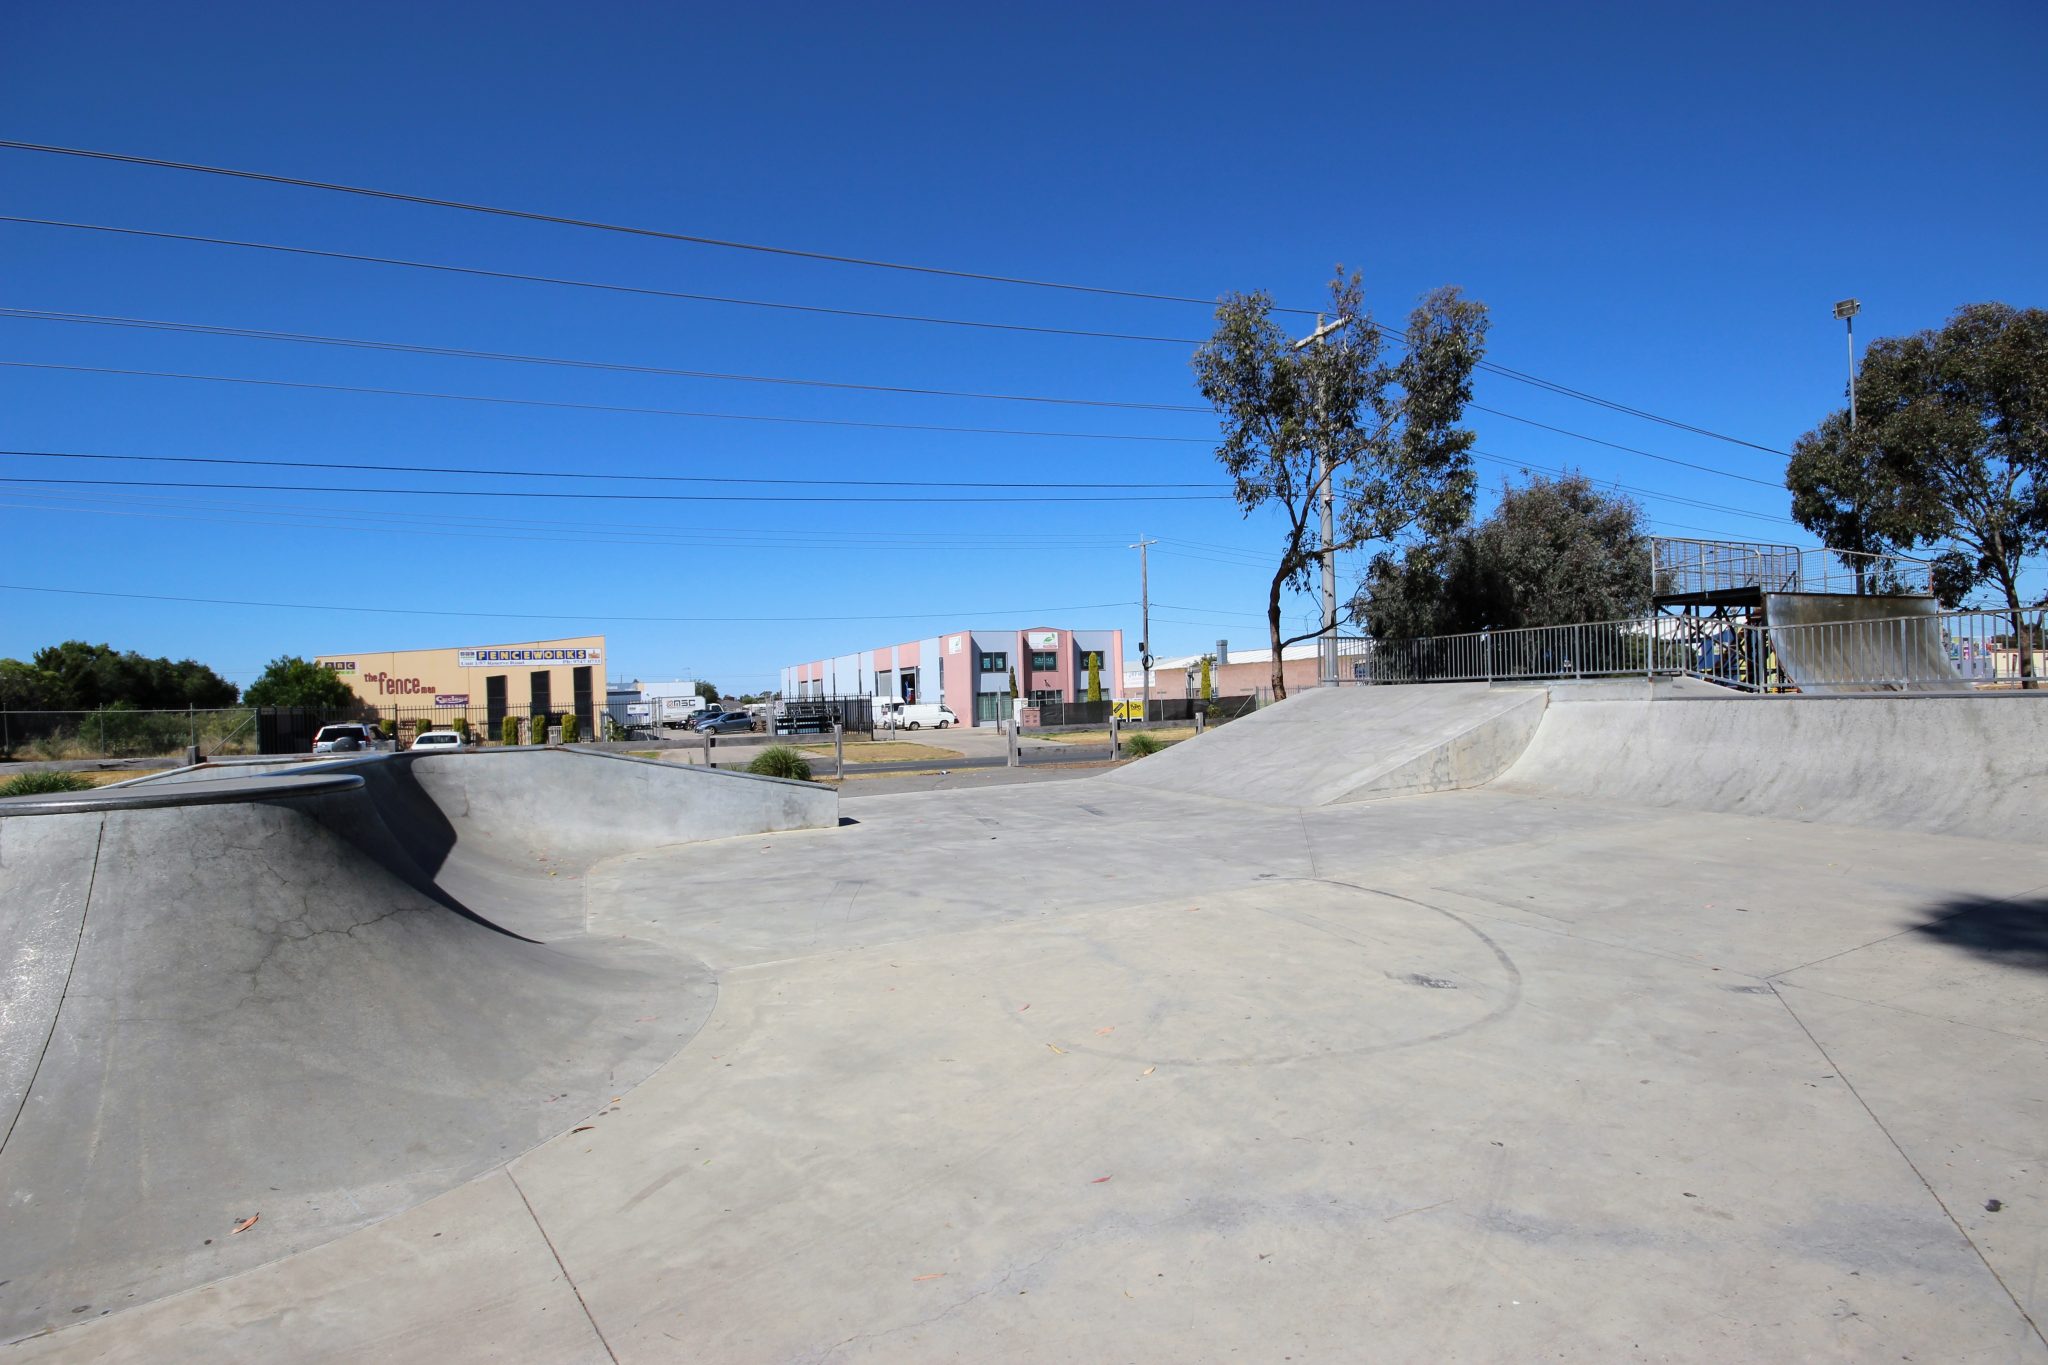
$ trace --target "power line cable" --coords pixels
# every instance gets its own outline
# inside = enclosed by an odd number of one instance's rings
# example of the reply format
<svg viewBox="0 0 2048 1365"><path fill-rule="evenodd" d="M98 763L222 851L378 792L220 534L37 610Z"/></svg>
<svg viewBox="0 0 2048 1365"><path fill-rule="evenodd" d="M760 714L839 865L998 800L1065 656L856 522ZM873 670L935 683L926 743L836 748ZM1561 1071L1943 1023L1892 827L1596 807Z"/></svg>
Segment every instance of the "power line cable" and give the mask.
<svg viewBox="0 0 2048 1365"><path fill-rule="evenodd" d="M1138 604L1130 601L1009 609L856 615L709 617L598 615L582 612L544 613L509 613L375 607L355 605L278 602L135 593L0 583L0 591L188 604L302 611L328 611L367 614L534 621L569 620L614 623L690 624L802 623L903 620L956 619L985 611L993 615L1024 616L1132 607Z"/></svg>
<svg viewBox="0 0 2048 1365"><path fill-rule="evenodd" d="M1783 482L1758 478L1709 465L1705 465L1635 448L1548 424L1490 407L1474 403L1467 405L1470 409L1622 452L1718 476L1784 491Z"/></svg>
<svg viewBox="0 0 2048 1365"><path fill-rule="evenodd" d="M1219 300L1147 291L1128 290L921 265L739 241L311 179L135 155L0 138L0 148L277 184L523 220L729 249L955 278L1114 297L1215 307ZM1481 359L1479 369L1611 410L1702 436L1789 458L1790 453L1665 416ZM1414 344L1412 336L1403 329L1374 322L1371 326ZM1319 310L1274 306L1276 312L1302 316L1315 315Z"/></svg>
<svg viewBox="0 0 2048 1365"><path fill-rule="evenodd" d="M1601 479L1571 469L1542 465L1526 460L1494 454L1473 447L1470 453L1476 458L1507 467L1565 477L1579 475L1598 485L1612 488L1639 496L1664 500L1713 511L1758 519L1797 524L1792 518L1775 514L1767 514L1681 495L1650 490L1616 480Z"/></svg>
<svg viewBox="0 0 2048 1365"><path fill-rule="evenodd" d="M1145 291L1094 286L906 263L699 235L291 176L0 138L0 148L59 155L340 193L363 197L704 246L943 277L1131 299L1215 306L1215 300Z"/></svg>
<svg viewBox="0 0 2048 1365"><path fill-rule="evenodd" d="M383 522L430 528L461 527L526 530L564 530L694 537L692 542L713 545L736 539L792 546L834 542L813 530L785 531L778 528L688 526L667 522L605 521L577 521L551 516L543 520L502 516L484 516L450 511L410 512L379 504L367 509L346 504L341 511L311 510L298 503L283 509L271 502L121 493L53 492L26 492L16 496L115 504L236 511ZM1123 539L1099 534L1035 533L1031 534L902 532L879 529L866 531L843 543L856 547L923 548L967 546L1028 546L1081 549L1124 548Z"/></svg>
<svg viewBox="0 0 2048 1365"><path fill-rule="evenodd" d="M330 384L248 377L9 360L0 360L0 367L130 377L145 377L381 396L391 396L512 406L701 419L936 433L1212 445L1210 438L980 427L747 414L621 405L595 404L458 393Z"/></svg>
<svg viewBox="0 0 2048 1365"><path fill-rule="evenodd" d="M644 296L856 318L1088 338L1201 346L1202 338L1112 332L789 303L552 276L214 236L13 215L0 215L1 222L229 247L361 263L376 264L507 281L535 283ZM1481 359L1480 369L1533 384L1555 393L1595 402L1628 414L1670 424L1667 419ZM1745 476L1628 447L1474 403L1474 409L1622 451L1739 479ZM1412 335L1405 330L1375 321L1370 326L1412 346ZM1706 429L1679 423L1677 428L1710 436ZM1767 453L1784 454L1770 447L1739 442Z"/></svg>
<svg viewBox="0 0 2048 1365"><path fill-rule="evenodd" d="M34 477L0 477L0 484L156 488L176 488L392 496L515 499L539 498L631 502L727 502L827 504L966 504L1167 502L1229 500L1226 494L1150 494L1137 498L1090 495L962 496L603 493L554 490L547 493L483 489L405 488L156 480L81 479Z"/></svg>
<svg viewBox="0 0 2048 1365"><path fill-rule="evenodd" d="M375 264L505 281L534 283L684 301L701 302L862 319L892 321L1081 338L1200 345L1203 339L898 313L764 300L579 279L232 238L15 215L0 215L1 222L245 249L357 263Z"/></svg>
<svg viewBox="0 0 2048 1365"><path fill-rule="evenodd" d="M293 508L266 508L258 515L236 512L209 512L203 503L185 512L140 500L88 495L36 494L32 492L15 495L31 501L0 500L0 508L221 525L255 526L339 532L353 536L368 533L511 542L711 551L768 550L782 556L797 552L843 553L849 550L904 548L900 543L826 539L791 541L730 538L710 540L654 536L646 533L610 535L586 531L547 534L515 527L479 529L395 521L369 516L304 511ZM1021 545L992 545L982 540L964 538L918 544L917 548L1022 549ZM1122 543L1059 544L1064 551L1109 553L1123 549ZM123 510L119 504L131 504L143 510Z"/></svg>
<svg viewBox="0 0 2048 1365"><path fill-rule="evenodd" d="M326 335L39 309L0 307L0 316L22 319L330 346L366 350L721 381L919 396L1147 411L1211 413L1211 408L1191 405L978 392L743 374L438 346Z"/></svg>
<svg viewBox="0 0 2048 1365"><path fill-rule="evenodd" d="M465 476L755 486L923 488L1018 490L1053 488L1084 490L1227 490L1231 485L1208 482L1080 482L1056 479L1021 482L944 481L913 478L890 480L771 478L618 473L593 471L516 469L355 462L154 455L0 448L0 456L22 458L333 470L360 472L446 474Z"/></svg>

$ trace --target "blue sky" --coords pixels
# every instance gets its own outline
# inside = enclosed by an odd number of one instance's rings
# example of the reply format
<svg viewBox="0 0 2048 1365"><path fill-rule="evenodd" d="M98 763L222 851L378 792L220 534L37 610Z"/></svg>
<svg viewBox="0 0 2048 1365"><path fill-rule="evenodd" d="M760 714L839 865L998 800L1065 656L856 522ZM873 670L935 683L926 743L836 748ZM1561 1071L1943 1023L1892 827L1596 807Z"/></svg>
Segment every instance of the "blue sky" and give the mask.
<svg viewBox="0 0 2048 1365"><path fill-rule="evenodd" d="M1779 449L1840 401L1845 355L1832 301L1859 295L1861 337L1926 328L1966 301L2043 302L2048 14L2038 3L1926 6L1276 7L681 7L101 5L11 6L0 26L0 137L295 175L824 252L1197 297L1256 287L1313 308L1335 263L1362 270L1377 314L1397 322L1423 289L1454 282L1492 307L1495 362ZM472 489L470 496L0 484L0 581L35 587L367 608L288 610L0 591L0 656L74 636L207 661L245 683L275 654L481 643L594 629L610 636L613 675L708 675L735 692L768 686L778 665L968 624L1138 628L1135 538L1162 537L1150 563L1157 652L1257 642L1274 521L1218 500L938 504L601 501L485 492L772 493L802 489L140 465L2 456L6 476ZM747 416L1194 439L1085 439L715 419L0 367L0 443L12 449L873 482L936 496L926 482L1213 482L1208 415L697 380L0 317L0 360ZM0 222L3 306L802 379L1170 405L1194 403L1185 344L1053 336L767 311ZM663 242L155 169L0 150L0 212L805 304L1173 337L1205 335L1206 310ZM1653 524L1672 533L1800 541L1782 493L1475 413L1480 450L1539 469L1568 466L1697 504L1643 498ZM1775 482L1783 460L1484 375L1479 403L1606 440ZM1514 469L1481 463L1489 490Z"/></svg>

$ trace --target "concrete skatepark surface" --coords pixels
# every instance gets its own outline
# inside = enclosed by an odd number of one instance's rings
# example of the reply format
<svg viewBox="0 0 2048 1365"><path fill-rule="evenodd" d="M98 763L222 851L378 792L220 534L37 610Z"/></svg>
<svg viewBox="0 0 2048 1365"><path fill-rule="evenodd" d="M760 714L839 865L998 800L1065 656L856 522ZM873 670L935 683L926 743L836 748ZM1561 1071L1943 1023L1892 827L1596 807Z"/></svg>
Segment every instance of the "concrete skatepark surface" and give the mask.
<svg viewBox="0 0 2048 1365"><path fill-rule="evenodd" d="M717 993L695 1034L649 1041L673 1054L547 1122L548 1140L431 1179L404 1156L376 1179L420 1183L308 1243L286 1217L227 1232L274 1193L173 1204L160 1230L197 1258L232 1237L238 1261L110 1303L103 1280L44 1320L12 1308L15 1343L0 1360L615 1360L1784 1359L2047 1360L2048 1238L2048 863L2037 799L2048 717L2035 698L1704 700L1560 687L1499 692L1380 688L1309 694L1106 776L1016 787L871 797L846 805L854 824L578 852L580 920L538 895L522 917L538 944L444 913L448 951L589 952L591 1013L625 1004L642 972ZM25 827L54 842L82 822L255 820L241 856L273 863L322 794L253 805L0 819L0 851ZM0 1279L50 1273L14 1218L24 1201L78 1201L79 1176L45 1145L33 1166L7 1150ZM460 829L443 866L488 919L488 892L547 880L481 827L525 808L509 799ZM92 861L80 843L0 867L5 905L61 903ZM84 1272L125 1244L99 1203L64 1241ZM213 879L184 866L160 913L259 884L253 868ZM355 1133L327 1154L335 1199L372 1184ZM49 1009L46 976L9 970L8 1013ZM1426 794L1351 800L1394 772L1449 784ZM634 1023L598 1040L567 1029L590 1052L635 1048ZM435 804L479 778L448 754ZM1252 723L1312 703L1327 724ZM608 798L593 785L576 793L601 831ZM1522 747L1502 737L1536 707Z"/></svg>

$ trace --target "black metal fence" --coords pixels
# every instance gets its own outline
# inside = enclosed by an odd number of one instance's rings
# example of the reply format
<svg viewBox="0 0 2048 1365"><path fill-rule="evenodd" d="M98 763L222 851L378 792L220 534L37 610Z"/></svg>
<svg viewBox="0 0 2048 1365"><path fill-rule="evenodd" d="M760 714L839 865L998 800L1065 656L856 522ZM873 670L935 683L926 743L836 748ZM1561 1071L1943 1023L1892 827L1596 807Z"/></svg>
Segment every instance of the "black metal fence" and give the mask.
<svg viewBox="0 0 2048 1365"><path fill-rule="evenodd" d="M1040 728L1106 725L1112 716L1128 721L1191 723L1198 711L1206 708L1207 724L1221 724L1256 709L1261 698L1256 694L1212 698L1206 702L1196 698L1154 698L1148 705L1140 698L1106 699L1092 702L1040 703L1037 707Z"/></svg>
<svg viewBox="0 0 2048 1365"><path fill-rule="evenodd" d="M862 695L856 696L793 698L776 703L769 728L778 734L829 733L835 724L841 725L848 734L874 734L877 726L873 697Z"/></svg>

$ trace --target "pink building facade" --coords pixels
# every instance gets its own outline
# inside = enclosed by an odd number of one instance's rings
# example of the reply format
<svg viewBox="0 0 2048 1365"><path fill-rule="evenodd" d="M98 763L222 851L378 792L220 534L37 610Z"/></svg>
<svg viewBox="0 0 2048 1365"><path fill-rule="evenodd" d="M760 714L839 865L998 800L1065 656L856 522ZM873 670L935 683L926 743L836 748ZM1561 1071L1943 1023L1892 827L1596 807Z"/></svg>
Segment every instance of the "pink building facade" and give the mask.
<svg viewBox="0 0 2048 1365"><path fill-rule="evenodd" d="M966 724L985 725L1009 718L1011 672L1020 702L1081 701L1087 698L1089 655L1095 655L1103 699L1123 697L1123 643L1121 630L1073 630L1041 627L1018 630L960 630L782 668L780 689L787 700L820 697L878 697L909 702L944 703Z"/></svg>

